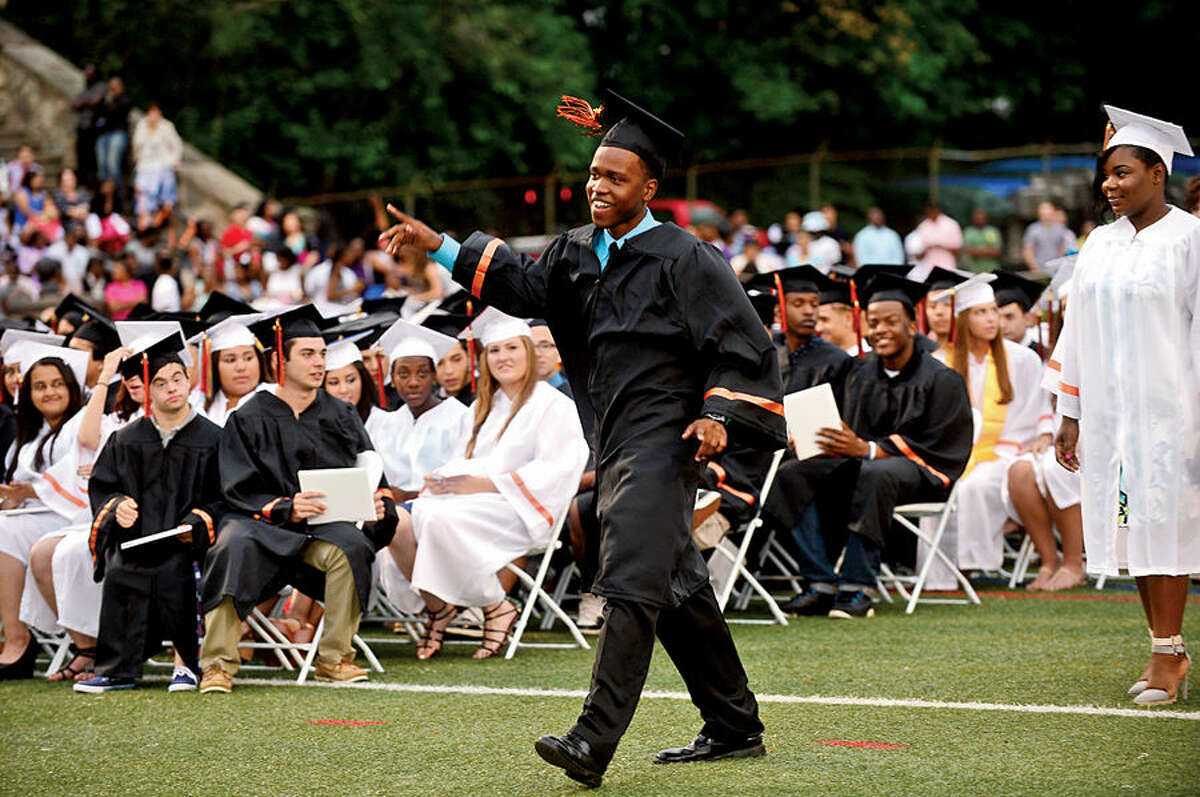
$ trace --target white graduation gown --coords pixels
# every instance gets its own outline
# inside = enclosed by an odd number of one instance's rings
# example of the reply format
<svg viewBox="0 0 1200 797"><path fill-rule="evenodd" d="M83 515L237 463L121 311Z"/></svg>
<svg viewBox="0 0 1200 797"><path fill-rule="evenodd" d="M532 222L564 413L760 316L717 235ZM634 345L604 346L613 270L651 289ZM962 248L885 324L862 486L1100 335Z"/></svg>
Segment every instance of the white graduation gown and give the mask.
<svg viewBox="0 0 1200 797"><path fill-rule="evenodd" d="M458 451L464 450L473 424L473 411L455 398L443 401L414 420L406 404L389 415L376 434L371 435L376 448L384 460L385 474L389 484L403 490L420 490L424 483L424 476L447 464Z"/></svg>
<svg viewBox="0 0 1200 797"><path fill-rule="evenodd" d="M17 464L11 482L29 482L39 497L25 500L19 508L45 510L30 514L0 516L0 554L5 554L27 565L30 549L44 533L66 525L70 522L70 514L80 508L64 496L86 505L86 493L81 497L70 492L74 484L73 479L66 485L59 485L62 489L62 496L42 476L61 460L68 458L77 444L79 413L66 420L52 443L48 440L42 449L43 460L41 469L34 469L33 464L39 443L52 434L50 427L45 423L36 438L15 451L15 441L9 448L4 461L5 471L15 455ZM50 505L41 499L43 495L50 497ZM67 515L59 514L62 509Z"/></svg>
<svg viewBox="0 0 1200 797"><path fill-rule="evenodd" d="M1082 518L1088 571L1097 574L1116 574L1122 557L1117 547L1117 505L1121 470L1129 503L1127 555L1130 575L1183 575L1200 572L1200 219L1172 206L1163 218L1138 232L1126 217L1092 231L1079 254L1062 334L1049 363L1046 386L1058 395L1058 412L1079 420Z"/></svg>
<svg viewBox="0 0 1200 797"><path fill-rule="evenodd" d="M377 451L379 447L378 439L382 436L382 431L387 424L389 418L394 414L377 406L372 406L367 419L363 424L369 436Z"/></svg>
<svg viewBox="0 0 1200 797"><path fill-rule="evenodd" d="M1053 446L1038 455L1027 451L1009 462L1003 484L1003 499L1007 516L1014 521L1020 523L1021 519L1012 500L1008 486L1008 471L1018 462L1027 461L1033 464L1036 486L1042 497L1053 501L1058 508L1065 509L1080 504L1080 477L1078 473L1069 471L1057 462ZM1061 424L1061 415L1055 414L1054 434Z"/></svg>
<svg viewBox="0 0 1200 797"><path fill-rule="evenodd" d="M544 382L538 382L526 405L515 416L499 441L495 438L510 414L512 402L498 390L491 410L479 432L473 457L465 459L466 439L459 445L460 455L437 471L440 475L480 475L489 477L500 492L462 495L433 495L427 492L413 502L413 519L417 545L412 582L417 589L425 590L450 603L462 606L489 606L505 597L496 573L509 562L550 543L558 513L564 512L577 489L589 453L573 401Z"/></svg>
<svg viewBox="0 0 1200 797"><path fill-rule="evenodd" d="M223 390L217 389L207 410L202 400L196 408L199 413L220 427L224 427L229 415L252 398L255 393L262 391L274 392L275 385L263 382L256 386L253 391L239 399L236 406L230 409L228 399ZM202 398L204 393L200 393Z"/></svg>

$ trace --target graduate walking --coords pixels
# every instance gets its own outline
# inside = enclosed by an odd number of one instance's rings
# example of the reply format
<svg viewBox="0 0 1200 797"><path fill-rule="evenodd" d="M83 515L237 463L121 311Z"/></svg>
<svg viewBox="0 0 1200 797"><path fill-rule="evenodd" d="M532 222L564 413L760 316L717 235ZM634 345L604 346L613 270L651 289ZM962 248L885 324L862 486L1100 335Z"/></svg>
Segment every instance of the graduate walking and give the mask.
<svg viewBox="0 0 1200 797"><path fill-rule="evenodd" d="M657 763L762 755L764 751L756 701L709 582L706 566L688 531L703 461L723 451L729 440L770 450L786 445L779 372L774 346L732 271L719 252L671 223L655 220L647 207L683 134L613 92L602 116L613 123L593 155L586 189L593 222L556 237L538 261L512 252L502 240L477 231L461 244L388 206L399 222L381 236L389 252L411 243L426 250L475 296L514 316L545 318L556 341L581 415L594 415L594 444L601 541L599 570L592 590L607 599L590 690L577 724L563 736L543 736L534 746L541 757L581 783L597 787L637 706L657 635L683 677L705 723L692 744L658 753ZM601 128L599 109L566 97L558 113L596 131Z"/></svg>
<svg viewBox="0 0 1200 797"><path fill-rule="evenodd" d="M1128 691L1140 705L1167 704L1185 696L1190 662L1181 634L1190 574L1200 572L1200 317L1200 219L1165 202L1165 188L1175 153L1193 154L1183 129L1176 125L1106 105L1114 133L1097 160L1096 197L1118 218L1090 234L1077 259L1063 332L1048 363L1045 386L1055 392L1063 420L1055 440L1056 458L1066 469L1081 473L1082 520L1088 571L1115 576L1126 553L1128 571L1136 580L1151 635L1150 660L1143 674ZM1117 507L1122 475L1129 506L1126 552L1119 544Z"/></svg>

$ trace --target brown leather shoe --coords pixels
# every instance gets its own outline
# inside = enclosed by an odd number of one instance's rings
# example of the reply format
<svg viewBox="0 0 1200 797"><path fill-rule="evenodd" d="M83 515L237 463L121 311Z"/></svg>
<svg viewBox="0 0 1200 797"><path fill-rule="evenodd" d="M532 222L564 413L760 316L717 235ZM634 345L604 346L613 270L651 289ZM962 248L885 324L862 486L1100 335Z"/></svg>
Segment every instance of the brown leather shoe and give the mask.
<svg viewBox="0 0 1200 797"><path fill-rule="evenodd" d="M368 671L344 659L335 665L330 665L321 660L317 660L314 676L317 680L348 683L368 680Z"/></svg>
<svg viewBox="0 0 1200 797"><path fill-rule="evenodd" d="M229 675L218 665L213 664L204 670L199 687L200 693L231 693L233 676Z"/></svg>

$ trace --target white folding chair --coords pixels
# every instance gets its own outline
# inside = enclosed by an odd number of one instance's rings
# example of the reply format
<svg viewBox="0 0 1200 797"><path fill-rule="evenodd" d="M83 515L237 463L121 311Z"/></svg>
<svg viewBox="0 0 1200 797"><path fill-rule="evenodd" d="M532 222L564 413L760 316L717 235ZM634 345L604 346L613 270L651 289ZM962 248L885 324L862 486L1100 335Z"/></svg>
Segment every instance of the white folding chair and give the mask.
<svg viewBox="0 0 1200 797"><path fill-rule="evenodd" d="M929 546L929 555L921 566L917 576L900 576L881 568L881 574L886 573L881 581L897 590L907 603L905 614L912 614L918 602L980 605L980 600L970 582L956 565L941 549L941 542L950 517L955 510L958 485L956 482L945 502L923 502L897 506L893 513L894 520L910 531ZM965 593L966 598L920 598L932 564L936 560L940 560L954 573L956 580ZM919 528L919 520L926 517L937 517L936 532L930 537ZM905 589L910 584L912 589Z"/></svg>
<svg viewBox="0 0 1200 797"><path fill-rule="evenodd" d="M237 647L273 651L280 662L280 666L262 665L242 665L242 669L283 670L298 673L297 684L304 684L314 667L319 643L323 636L325 625L324 615L318 623L311 641L306 643L298 643L287 638L256 606L244 620L259 641L240 641ZM385 670L369 646L357 633L352 638L352 643L360 650L372 670L381 673Z"/></svg>
<svg viewBox="0 0 1200 797"><path fill-rule="evenodd" d="M726 622L765 624L775 623L786 626L788 622L774 598L750 572L746 567L746 556L757 529L763 525L762 514L764 505L773 484L786 449L779 449L774 453L760 492L756 510L752 518L741 527L742 539L739 546L731 552L730 547L719 545L714 548L713 556L721 555L733 564L733 572L725 581L717 598L719 607L724 611L737 582L740 578L765 602L773 620L730 619Z"/></svg>
<svg viewBox="0 0 1200 797"><path fill-rule="evenodd" d="M551 541L546 547L529 552L527 556L531 558L541 557L533 577L526 570L511 563L506 565L507 569L515 574L528 593L524 606L513 630L505 655L506 660L514 657L518 647L567 648L577 647L586 649L590 647L576 625L551 594L547 593L543 587L553 554L561 545L560 534L568 512L568 505L562 508L554 525ZM573 643L526 642L521 641L539 600L545 609L563 622L573 639Z"/></svg>

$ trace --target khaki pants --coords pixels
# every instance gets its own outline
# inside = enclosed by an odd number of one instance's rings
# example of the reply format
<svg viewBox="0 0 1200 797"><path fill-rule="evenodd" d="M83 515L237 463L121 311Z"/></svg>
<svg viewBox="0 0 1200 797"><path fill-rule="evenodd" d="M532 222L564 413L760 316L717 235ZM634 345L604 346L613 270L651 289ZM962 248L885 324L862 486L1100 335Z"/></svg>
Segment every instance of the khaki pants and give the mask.
<svg viewBox="0 0 1200 797"><path fill-rule="evenodd" d="M352 653L352 638L357 633L361 612L354 577L344 552L333 544L315 539L305 546L301 554L304 563L326 573L324 628L318 647L318 659L333 667ZM220 604L205 614L205 636L202 647L200 664L203 670L215 664L230 675L236 674L240 664L237 646L241 636L241 623L232 598L227 596Z"/></svg>

